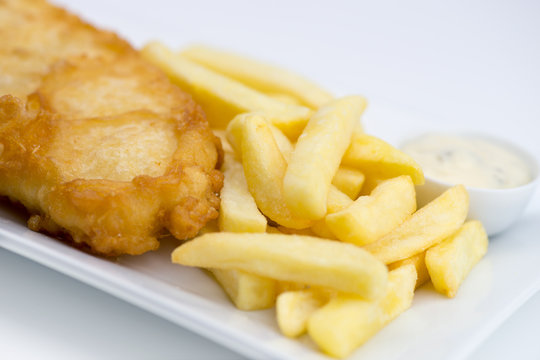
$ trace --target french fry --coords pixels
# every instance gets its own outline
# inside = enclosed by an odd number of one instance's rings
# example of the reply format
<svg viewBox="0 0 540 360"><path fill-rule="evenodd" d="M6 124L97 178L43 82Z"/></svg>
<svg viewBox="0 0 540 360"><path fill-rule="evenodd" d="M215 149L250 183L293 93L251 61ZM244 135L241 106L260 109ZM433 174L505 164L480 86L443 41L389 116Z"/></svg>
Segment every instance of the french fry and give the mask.
<svg viewBox="0 0 540 360"><path fill-rule="evenodd" d="M312 113L311 109L301 106L286 104L263 94L239 82L211 70L173 52L165 46L157 42L150 42L141 51L143 57L163 69L175 84L190 93L198 104L202 106L209 122L212 127L223 129L237 115L241 113L259 111L265 114L270 122L282 130L288 136L295 138L299 135L307 123Z"/></svg>
<svg viewBox="0 0 540 360"><path fill-rule="evenodd" d="M312 116L302 134L298 139L290 160L283 182L283 193L285 201L292 213L299 217L315 220L323 218L326 214L327 196L331 182L339 166L341 159L349 144L354 127L358 121L366 105L364 98L359 96L349 96L332 101L321 108Z"/></svg>
<svg viewBox="0 0 540 360"><path fill-rule="evenodd" d="M329 189L327 201L327 213L331 214L346 208L354 202L345 194L338 189L332 184ZM311 230L317 235L323 238L332 239L337 239L336 237L326 224L325 218L317 221L312 225Z"/></svg>
<svg viewBox="0 0 540 360"><path fill-rule="evenodd" d="M342 165L355 168L361 171L369 178L386 179L396 177L402 175L409 175L415 185L422 185L424 182L424 177L422 169L413 158L380 139L360 132L355 132L350 145L343 156Z"/></svg>
<svg viewBox="0 0 540 360"><path fill-rule="evenodd" d="M247 311L267 309L274 306L276 298L277 282L272 279L262 277L238 270L209 269L210 271L225 291L231 300L238 309Z"/></svg>
<svg viewBox="0 0 540 360"><path fill-rule="evenodd" d="M332 180L332 184L338 188L341 191L349 196L354 201L359 195L363 184L365 180L365 175L361 172L359 170L345 167L340 167L336 172Z"/></svg>
<svg viewBox="0 0 540 360"><path fill-rule="evenodd" d="M386 287L387 273L386 266L362 249L353 245L306 236L260 233L209 233L194 239L176 248L172 254L172 262L184 265L210 268L242 270L253 274L278 280L296 282L325 287L357 294L367 299L376 299L383 295Z"/></svg>
<svg viewBox="0 0 540 360"><path fill-rule="evenodd" d="M468 221L455 233L440 243L427 250L425 260L428 271L435 289L439 292L451 298L455 296L461 284L476 263L478 263L487 251L488 245L488 238L485 230L479 221Z"/></svg>
<svg viewBox="0 0 540 360"><path fill-rule="evenodd" d="M262 277L238 270L208 269L215 279L221 286L236 307L241 310L259 310L269 308L273 306L278 292L283 287L278 287L278 283L274 280ZM219 231L218 222L215 220L208 223L198 234L215 233Z"/></svg>
<svg viewBox="0 0 540 360"><path fill-rule="evenodd" d="M271 97L284 103L285 103L293 105L302 105L300 100L289 95L281 93L267 93L267 95Z"/></svg>
<svg viewBox="0 0 540 360"><path fill-rule="evenodd" d="M437 291L453 298L466 275L486 252L488 239L481 224L475 221L464 223L468 210L468 194L463 186L455 186L416 212L415 186L424 184L424 173L413 158L380 139L365 133L359 120L366 106L365 98L355 95L334 100L329 93L302 77L282 69L234 54L203 46L195 46L176 53L159 43L149 43L142 51L143 56L166 72L173 82L190 93L205 112L210 124L224 143L225 157L222 167L224 177L219 218L201 230L201 235L175 249L170 257L174 263L205 268L211 272L237 308L244 310L266 309L275 305L278 327L287 337L297 337L307 332L323 351L332 356L345 357L405 310L411 306L414 290L431 278Z"/></svg>
<svg viewBox="0 0 540 360"><path fill-rule="evenodd" d="M314 234L312 230L310 228L302 229L293 229L282 226L278 226L277 229L280 233L284 234L295 235L299 235L314 236L317 234Z"/></svg>
<svg viewBox="0 0 540 360"><path fill-rule="evenodd" d="M261 116L254 114L246 114L246 116L236 117L230 127L234 129L235 137L240 140L243 166L248 188L261 212L280 225L295 229L302 229L310 226L312 221L299 218L293 215L285 203L282 190L282 182L287 167L287 163L280 150L274 138L269 125Z"/></svg>
<svg viewBox="0 0 540 360"><path fill-rule="evenodd" d="M242 122L247 120L239 120L245 118L258 117L266 120L266 118L258 114L244 113L236 116L229 124L226 131L226 137L231 146L234 150L238 158L241 159L241 147L240 143L242 127ZM294 147L291 142L283 132L276 127L269 123L269 127L276 143L281 153L288 163Z"/></svg>
<svg viewBox="0 0 540 360"><path fill-rule="evenodd" d="M332 292L311 288L300 290L283 292L277 297L276 306L276 316L278 325L281 332L288 337L297 337L306 332L308 320L312 313L329 301Z"/></svg>
<svg viewBox="0 0 540 360"><path fill-rule="evenodd" d="M215 71L237 80L249 86L262 92L283 94L296 99L305 105L316 109L317 108L332 100L332 96L326 91L313 83L309 80L281 68L250 59L246 57L204 46L193 46L182 51L182 55Z"/></svg>
<svg viewBox="0 0 540 360"><path fill-rule="evenodd" d="M224 163L222 169L224 176L224 183L221 192L221 200L219 216L219 227L221 231L232 232L266 232L267 219L260 213L254 200L248 189L242 164L237 161L232 153L225 153Z"/></svg>
<svg viewBox="0 0 540 360"><path fill-rule="evenodd" d="M413 265L406 265L390 272L388 276L388 284L385 296L381 300L367 301L352 295L341 294L333 298L325 305L314 312L308 321L308 333L321 349L329 355L340 358L348 356L351 352L364 343L388 323L410 307L414 294L414 288L416 281L416 272Z"/></svg>
<svg viewBox="0 0 540 360"><path fill-rule="evenodd" d="M360 246L372 243L405 221L416 209L415 188L409 176L400 176L383 182L375 188L371 195L359 197L353 204L342 210L326 216L326 224L333 234L340 240Z"/></svg>
<svg viewBox="0 0 540 360"><path fill-rule="evenodd" d="M417 275L417 279L416 283L415 288L418 288L430 280L430 277L426 265L425 258L426 252L422 252L420 253L408 258L389 264L388 268L390 271L403 266L410 264L414 265L416 269Z"/></svg>
<svg viewBox="0 0 540 360"><path fill-rule="evenodd" d="M463 223L467 215L469 202L468 194L464 186L458 185L449 189L415 213L400 225L378 240L363 247L366 250L370 252L377 258L387 264L407 258L424 251L428 248L438 243L456 231Z"/></svg>

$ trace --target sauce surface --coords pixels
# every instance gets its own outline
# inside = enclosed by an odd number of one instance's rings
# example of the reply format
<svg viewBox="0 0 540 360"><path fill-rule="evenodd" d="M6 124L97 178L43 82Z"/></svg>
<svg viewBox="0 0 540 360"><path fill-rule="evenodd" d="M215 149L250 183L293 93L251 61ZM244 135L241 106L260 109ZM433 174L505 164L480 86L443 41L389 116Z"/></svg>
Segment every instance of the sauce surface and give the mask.
<svg viewBox="0 0 540 360"><path fill-rule="evenodd" d="M517 187L532 181L532 172L527 161L510 148L496 142L478 137L441 134L428 134L407 142L401 149L414 158L421 166L426 176L453 184L461 184L472 187L497 189Z"/></svg>

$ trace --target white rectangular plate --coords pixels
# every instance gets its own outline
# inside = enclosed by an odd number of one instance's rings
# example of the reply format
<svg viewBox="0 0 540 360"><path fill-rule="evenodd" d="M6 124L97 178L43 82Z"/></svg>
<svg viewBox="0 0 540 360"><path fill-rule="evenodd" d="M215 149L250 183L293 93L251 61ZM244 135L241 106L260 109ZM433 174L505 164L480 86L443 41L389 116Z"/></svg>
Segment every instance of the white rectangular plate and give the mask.
<svg viewBox="0 0 540 360"><path fill-rule="evenodd" d="M89 284L154 313L252 358L299 359L328 359L317 351L315 346L306 336L297 341L288 339L279 334L274 318L273 310L246 312L235 310L218 285L202 271L170 264L170 253L178 243L172 239L166 240L158 251L135 257L127 256L111 261L86 254L49 237L27 230L23 216L13 210L5 202L0 205L0 246ZM540 198L536 196L520 221L508 231L491 239L488 254L472 272L454 299L448 299L438 294L428 285L417 291L412 308L398 318L352 355L350 359L461 359L469 354L510 315L540 288L540 242L537 237L540 232ZM430 122L419 120L425 116L410 115L387 104L383 106L371 101L371 109L365 121L373 134L385 134L384 138L395 143L404 137L401 124L406 122L409 133L430 128Z"/></svg>

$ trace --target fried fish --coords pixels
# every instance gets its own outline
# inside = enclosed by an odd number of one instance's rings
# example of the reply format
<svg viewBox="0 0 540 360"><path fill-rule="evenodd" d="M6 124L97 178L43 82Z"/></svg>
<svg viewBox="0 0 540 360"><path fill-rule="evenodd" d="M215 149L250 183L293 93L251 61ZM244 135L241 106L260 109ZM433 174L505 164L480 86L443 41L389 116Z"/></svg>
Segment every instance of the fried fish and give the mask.
<svg viewBox="0 0 540 360"><path fill-rule="evenodd" d="M0 194L24 205L30 213L28 225L32 230L58 235L67 234L76 244L84 244L92 251L103 255L139 254L159 247L158 238L168 231L178 239L194 237L208 221L217 217L222 175L216 168L220 158L220 142L212 133L201 109L188 95L172 84L160 70L143 60L131 46L112 33L96 29L69 13L40 0L0 0Z"/></svg>

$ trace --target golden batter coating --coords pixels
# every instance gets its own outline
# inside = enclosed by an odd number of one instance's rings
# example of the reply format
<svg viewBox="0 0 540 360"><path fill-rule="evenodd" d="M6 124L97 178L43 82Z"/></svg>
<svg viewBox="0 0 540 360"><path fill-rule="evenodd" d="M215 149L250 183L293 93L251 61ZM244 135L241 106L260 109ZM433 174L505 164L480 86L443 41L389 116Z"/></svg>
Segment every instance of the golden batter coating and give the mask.
<svg viewBox="0 0 540 360"><path fill-rule="evenodd" d="M58 235L66 233L77 243L84 243L94 252L107 255L138 254L158 248L157 238L167 230L180 240L193 237L207 221L217 217L222 176L216 168L220 155L220 142L211 132L203 112L188 95L172 84L160 70L147 63L125 42L112 33L97 30L69 13L38 0L0 0L0 159L0 193L24 205L31 214L28 225L31 229Z"/></svg>

